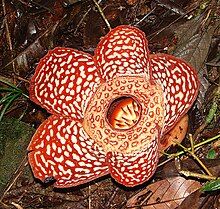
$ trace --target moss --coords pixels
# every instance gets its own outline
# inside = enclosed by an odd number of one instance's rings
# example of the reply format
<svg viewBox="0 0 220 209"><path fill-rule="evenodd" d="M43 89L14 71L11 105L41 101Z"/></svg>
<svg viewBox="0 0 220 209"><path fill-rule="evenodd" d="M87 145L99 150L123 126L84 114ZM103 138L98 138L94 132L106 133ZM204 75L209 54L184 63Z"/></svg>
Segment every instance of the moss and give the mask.
<svg viewBox="0 0 220 209"><path fill-rule="evenodd" d="M0 194L4 189L6 185L12 177L16 170L27 153L26 149L35 130L30 126L29 125L18 120L13 118L4 118L0 123L0 178Z"/></svg>

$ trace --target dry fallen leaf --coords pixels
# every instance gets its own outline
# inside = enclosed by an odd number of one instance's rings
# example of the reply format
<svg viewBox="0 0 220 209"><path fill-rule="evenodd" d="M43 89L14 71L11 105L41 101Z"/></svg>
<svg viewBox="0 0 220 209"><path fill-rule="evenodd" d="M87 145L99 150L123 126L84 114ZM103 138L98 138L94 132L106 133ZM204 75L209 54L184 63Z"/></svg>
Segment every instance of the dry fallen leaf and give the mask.
<svg viewBox="0 0 220 209"><path fill-rule="evenodd" d="M181 177L175 177L173 178L169 178L159 181L156 182L148 186L143 190L132 197L127 201L127 207L130 208L138 206L141 206L142 209L173 209L179 206L186 197L197 190L201 187L200 183L194 180L186 180L185 178Z"/></svg>
<svg viewBox="0 0 220 209"><path fill-rule="evenodd" d="M194 209L199 208L200 205L202 200L204 199L202 198L201 197L202 193L201 190L198 190L192 193L193 194L188 195L178 208L175 209L181 209L192 208Z"/></svg>
<svg viewBox="0 0 220 209"><path fill-rule="evenodd" d="M178 38L178 42L175 50L173 54L178 57L182 58L191 64L198 72L200 83L200 89L197 101L198 106L201 107L206 92L209 86L209 83L203 75L207 75L207 70L205 65L205 61L208 55L209 49L212 39L213 35L218 23L211 24L207 21L205 29L203 24L205 19L204 14L203 14L178 27L175 32Z"/></svg>

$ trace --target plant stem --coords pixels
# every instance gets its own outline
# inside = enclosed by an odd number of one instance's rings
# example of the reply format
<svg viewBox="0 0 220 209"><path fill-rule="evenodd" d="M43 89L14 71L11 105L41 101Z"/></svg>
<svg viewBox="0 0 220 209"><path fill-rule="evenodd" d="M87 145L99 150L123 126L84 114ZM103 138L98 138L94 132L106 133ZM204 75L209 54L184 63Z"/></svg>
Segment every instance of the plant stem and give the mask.
<svg viewBox="0 0 220 209"><path fill-rule="evenodd" d="M177 144L184 149L184 151L188 152L200 165L206 172L209 176L213 176L209 170L208 169L203 163L193 152L189 150L185 147L179 143Z"/></svg>
<svg viewBox="0 0 220 209"><path fill-rule="evenodd" d="M23 93L22 92L22 96L23 96L28 99L29 99L29 96L27 94Z"/></svg>
<svg viewBox="0 0 220 209"><path fill-rule="evenodd" d="M202 179L210 180L214 180L219 179L217 177L203 174L196 173L188 171L187 171L182 170L178 172L180 173L187 177L194 177Z"/></svg>
<svg viewBox="0 0 220 209"><path fill-rule="evenodd" d="M215 136L206 140L195 145L194 144L194 148L198 148L202 146L203 145L207 144L219 138L220 138L220 134L219 134ZM192 150L191 146L190 148L186 148L186 150L171 154L167 154L168 156L168 158L174 158L183 154L187 151L189 150L190 151Z"/></svg>
<svg viewBox="0 0 220 209"><path fill-rule="evenodd" d="M191 146L192 152L193 154L195 152L194 145L194 143L192 135L193 134L189 134L189 138Z"/></svg>

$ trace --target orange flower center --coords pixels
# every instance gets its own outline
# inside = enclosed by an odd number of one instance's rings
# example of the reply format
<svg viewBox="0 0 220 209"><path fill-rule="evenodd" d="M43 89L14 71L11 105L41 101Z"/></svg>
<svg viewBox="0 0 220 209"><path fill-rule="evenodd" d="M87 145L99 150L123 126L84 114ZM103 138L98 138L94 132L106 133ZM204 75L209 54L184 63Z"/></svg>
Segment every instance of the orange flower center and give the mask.
<svg viewBox="0 0 220 209"><path fill-rule="evenodd" d="M134 98L126 96L123 96L116 99L111 103L107 112L107 117L108 121L113 128L123 130L128 129L134 126L138 121L140 117L141 112L141 108L139 103Z"/></svg>
<svg viewBox="0 0 220 209"><path fill-rule="evenodd" d="M151 145L151 141L159 138L158 134L163 127L164 119L164 112L163 91L160 85L159 85L153 81L150 81L148 77L142 76L134 76L130 75L130 76L117 77L109 80L101 84L100 86L91 98L84 115L83 126L87 134L100 146L102 146L106 153L115 151L126 154L137 152Z"/></svg>

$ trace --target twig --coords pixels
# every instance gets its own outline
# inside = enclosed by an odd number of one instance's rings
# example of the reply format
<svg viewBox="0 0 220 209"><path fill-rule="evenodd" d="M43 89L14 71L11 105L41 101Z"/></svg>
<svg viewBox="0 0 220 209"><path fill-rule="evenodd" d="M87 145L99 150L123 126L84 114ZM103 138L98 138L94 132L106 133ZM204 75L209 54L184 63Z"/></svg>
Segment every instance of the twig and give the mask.
<svg viewBox="0 0 220 209"><path fill-rule="evenodd" d="M30 83L30 81L26 79L19 76L16 76L17 79L24 82L29 83Z"/></svg>
<svg viewBox="0 0 220 209"><path fill-rule="evenodd" d="M168 159L164 161L159 164L158 163L158 167L159 167L167 163L173 159L185 153L187 151L181 151L179 152L170 154L168 153L163 152L161 153L167 155ZM194 149L197 150L202 146L220 138L220 134L216 136L206 140L195 145L194 144ZM191 150L191 146L190 148L186 148L186 150ZM195 149L196 148L198 149Z"/></svg>
<svg viewBox="0 0 220 209"><path fill-rule="evenodd" d="M18 209L23 209L23 207L16 203L15 202L11 202L12 205Z"/></svg>
<svg viewBox="0 0 220 209"><path fill-rule="evenodd" d="M150 37L149 42L151 40L156 36L165 30L178 21L189 14L197 8L198 8L199 5L196 5L196 6L187 12L186 14L182 15L176 19L168 25L158 31L157 31L153 33L148 37Z"/></svg>
<svg viewBox="0 0 220 209"><path fill-rule="evenodd" d="M75 36L76 34L76 33L79 27L82 23L87 15L88 15L92 8L89 8L87 11L80 20L75 29L73 33Z"/></svg>
<svg viewBox="0 0 220 209"><path fill-rule="evenodd" d="M193 139L192 134L189 134L189 138L191 146L192 152L193 154L195 152Z"/></svg>
<svg viewBox="0 0 220 209"><path fill-rule="evenodd" d="M3 21L4 21L6 29L7 40L9 45L9 49L12 51L13 50L12 43L10 35L10 33L7 19L7 15L5 3L5 0L2 0L3 13L5 17Z"/></svg>
<svg viewBox="0 0 220 209"><path fill-rule="evenodd" d="M111 27L108 21L103 12L101 8L96 0L93 0L93 1L95 4L97 8L100 13L100 14L105 22L109 30L111 30Z"/></svg>
<svg viewBox="0 0 220 209"><path fill-rule="evenodd" d="M74 35L75 35L80 25L81 25L85 18L89 13L92 9L92 7L90 7L85 13L82 18L81 18L74 31ZM103 1L101 0L99 0L98 3L99 4Z"/></svg>
<svg viewBox="0 0 220 209"><path fill-rule="evenodd" d="M200 165L206 172L209 176L213 176L209 170L208 169L203 163L193 152L189 150L181 144L178 142L175 143L177 144L184 149L184 151L189 153Z"/></svg>
<svg viewBox="0 0 220 209"><path fill-rule="evenodd" d="M207 125L204 121L196 130L194 134L193 133L193 138L197 140L197 139L199 135L207 126Z"/></svg>
<svg viewBox="0 0 220 209"><path fill-rule="evenodd" d="M32 0L32 1L29 3L34 4L37 6L42 8L46 10L52 14L54 15L55 13L53 10L43 5Z"/></svg>
<svg viewBox="0 0 220 209"><path fill-rule="evenodd" d="M185 170L182 170L181 162L180 162L179 158L175 158L175 165L179 173L187 177L194 177L207 180L216 180L217 178L217 177L204 174L197 173Z"/></svg>
<svg viewBox="0 0 220 209"><path fill-rule="evenodd" d="M1 201L0 202L0 208L9 209L10 209L10 206L9 206Z"/></svg>
<svg viewBox="0 0 220 209"><path fill-rule="evenodd" d="M3 13L5 17L3 21L4 25L5 23L6 33L6 37L9 47L9 51L10 49L11 53L13 52L13 48L11 39L10 34L8 23L7 18L7 14L6 9L5 0L2 0ZM14 73L16 74L15 69L15 64L16 63L12 62L12 65Z"/></svg>
<svg viewBox="0 0 220 209"><path fill-rule="evenodd" d="M173 158L169 158L164 161L160 163L159 163L157 167L159 167L167 163L173 159L174 157Z"/></svg>
<svg viewBox="0 0 220 209"><path fill-rule="evenodd" d="M210 180L214 180L219 179L217 177L203 174L196 173L188 171L182 170L178 172L180 173L187 177L194 177L202 179Z"/></svg>
<svg viewBox="0 0 220 209"><path fill-rule="evenodd" d="M156 7L155 7L141 19L136 23L135 22L134 26L137 26L142 22L150 15L155 11Z"/></svg>
<svg viewBox="0 0 220 209"><path fill-rule="evenodd" d="M19 54L13 59L8 63L0 69L0 71L2 70L11 64L14 63L15 60L20 56L25 53L29 50L30 50L31 47L45 35L53 30L53 28L57 26L58 25L60 21L57 21L55 24L50 27L41 35L30 45L23 51Z"/></svg>
<svg viewBox="0 0 220 209"><path fill-rule="evenodd" d="M197 150L196 148L198 148L215 140L219 138L220 138L220 134L219 134L214 137L208 139L195 145L194 144L194 149ZM190 148L186 148L186 150L171 154L168 154L167 152L168 158L172 158L172 159L183 154L189 150L190 152L191 150L191 146Z"/></svg>
<svg viewBox="0 0 220 209"><path fill-rule="evenodd" d="M107 203L105 203L104 208L109 208L109 207L111 203L114 199L116 195L119 190L118 186L117 188L115 188L109 199Z"/></svg>

